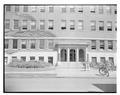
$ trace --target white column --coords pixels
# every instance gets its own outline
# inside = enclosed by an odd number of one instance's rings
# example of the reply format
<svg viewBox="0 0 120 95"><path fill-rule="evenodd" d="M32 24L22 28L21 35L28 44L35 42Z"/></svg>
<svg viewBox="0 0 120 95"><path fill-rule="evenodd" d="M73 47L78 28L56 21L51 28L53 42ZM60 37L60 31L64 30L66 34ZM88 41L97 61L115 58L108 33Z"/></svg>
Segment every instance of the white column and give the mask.
<svg viewBox="0 0 120 95"><path fill-rule="evenodd" d="M60 56L61 58L60 54L60 50L62 49L58 48L58 61L62 61L61 60Z"/></svg>
<svg viewBox="0 0 120 95"><path fill-rule="evenodd" d="M79 49L77 47L76 54L76 62L79 62Z"/></svg>
<svg viewBox="0 0 120 95"><path fill-rule="evenodd" d="M70 50L71 49L67 48L67 62L71 61L70 60Z"/></svg>

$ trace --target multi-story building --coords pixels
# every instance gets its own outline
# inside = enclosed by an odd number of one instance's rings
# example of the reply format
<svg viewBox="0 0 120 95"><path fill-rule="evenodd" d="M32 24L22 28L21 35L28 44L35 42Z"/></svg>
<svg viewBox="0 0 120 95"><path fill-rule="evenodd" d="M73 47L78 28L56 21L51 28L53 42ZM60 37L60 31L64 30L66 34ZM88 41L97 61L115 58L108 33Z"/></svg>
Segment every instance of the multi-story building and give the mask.
<svg viewBox="0 0 120 95"><path fill-rule="evenodd" d="M106 4L83 5L75 4L67 5L59 4L57 5L51 4L49 5L5 5L4 8L5 15L4 19L5 41L4 45L5 51L5 64L9 64L13 59L21 59L25 61L34 60L38 61L39 60L52 63L54 65L63 66L67 65L68 66L72 66L80 64L85 61L92 62L93 64L99 62L105 62L106 60L110 61L116 65L116 53L117 49L116 45L117 19L117 6L113 4Z"/></svg>

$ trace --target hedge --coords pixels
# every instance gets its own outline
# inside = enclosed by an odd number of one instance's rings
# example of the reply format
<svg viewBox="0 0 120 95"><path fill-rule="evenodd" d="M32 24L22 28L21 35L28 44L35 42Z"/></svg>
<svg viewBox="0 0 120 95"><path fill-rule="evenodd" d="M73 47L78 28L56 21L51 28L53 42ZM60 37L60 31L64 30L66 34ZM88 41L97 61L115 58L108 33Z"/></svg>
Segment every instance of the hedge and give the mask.
<svg viewBox="0 0 120 95"><path fill-rule="evenodd" d="M7 66L12 67L25 68L42 68L52 66L52 64L50 63L45 62L41 61L24 61L20 60L16 59L18 60L14 60L7 65Z"/></svg>

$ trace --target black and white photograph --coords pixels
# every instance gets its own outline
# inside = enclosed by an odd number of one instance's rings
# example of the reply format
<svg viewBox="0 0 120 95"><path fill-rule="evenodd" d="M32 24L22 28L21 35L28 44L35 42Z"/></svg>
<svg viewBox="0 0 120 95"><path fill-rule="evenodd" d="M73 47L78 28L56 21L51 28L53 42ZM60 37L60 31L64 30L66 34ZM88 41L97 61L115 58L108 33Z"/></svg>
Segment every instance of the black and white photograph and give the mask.
<svg viewBox="0 0 120 95"><path fill-rule="evenodd" d="M83 93L117 93L117 4L3 4L3 46L4 44L3 53L3 85L4 93L20 93L29 92L46 93L56 92L62 93L66 92Z"/></svg>

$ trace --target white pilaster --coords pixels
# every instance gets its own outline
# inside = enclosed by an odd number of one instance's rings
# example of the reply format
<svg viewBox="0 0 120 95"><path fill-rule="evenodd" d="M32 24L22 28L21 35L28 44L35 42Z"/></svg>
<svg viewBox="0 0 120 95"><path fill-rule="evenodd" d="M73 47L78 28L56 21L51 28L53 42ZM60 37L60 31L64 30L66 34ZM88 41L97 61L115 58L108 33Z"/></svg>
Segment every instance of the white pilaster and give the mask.
<svg viewBox="0 0 120 95"><path fill-rule="evenodd" d="M76 62L79 62L79 49L77 47L76 52Z"/></svg>
<svg viewBox="0 0 120 95"><path fill-rule="evenodd" d="M60 56L61 58L60 53L61 49L59 47L58 50L58 61L61 61L61 59Z"/></svg>
<svg viewBox="0 0 120 95"><path fill-rule="evenodd" d="M70 50L71 49L67 48L67 62L71 61L70 60Z"/></svg>

